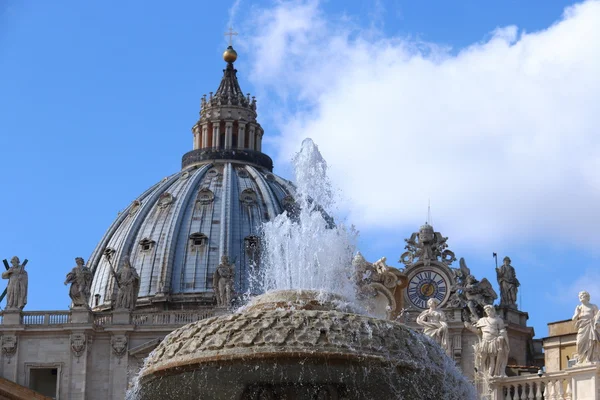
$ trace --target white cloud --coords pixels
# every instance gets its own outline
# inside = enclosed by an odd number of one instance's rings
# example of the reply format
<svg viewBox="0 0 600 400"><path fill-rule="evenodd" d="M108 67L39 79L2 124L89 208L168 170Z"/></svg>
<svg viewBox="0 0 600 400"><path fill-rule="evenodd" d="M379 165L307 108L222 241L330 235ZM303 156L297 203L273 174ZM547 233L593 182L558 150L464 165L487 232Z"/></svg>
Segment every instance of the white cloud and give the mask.
<svg viewBox="0 0 600 400"><path fill-rule="evenodd" d="M495 29L486 40L453 53L445 46L374 34L372 26L363 31L346 16L335 19L323 13L317 1L278 2L274 8L255 11L255 35L247 42L252 54L252 82L263 92L260 111L263 121L269 113L281 130L279 162L287 162L305 137L312 137L331 166L332 178L350 200L351 222L372 228L405 225L414 228L423 222L429 197L436 218L453 227L452 237L483 243L498 240L562 240L594 250L595 228L600 222L600 164L600 1L590 1L568 8L560 21L543 31L526 33L513 26Z"/></svg>
<svg viewBox="0 0 600 400"><path fill-rule="evenodd" d="M574 281L567 285L562 281L557 281L555 288L556 290L547 297L557 303L571 304L576 305L578 302L578 293L584 290L590 293L592 303L599 304L600 300L600 272L596 269L586 269L584 273L577 277Z"/></svg>

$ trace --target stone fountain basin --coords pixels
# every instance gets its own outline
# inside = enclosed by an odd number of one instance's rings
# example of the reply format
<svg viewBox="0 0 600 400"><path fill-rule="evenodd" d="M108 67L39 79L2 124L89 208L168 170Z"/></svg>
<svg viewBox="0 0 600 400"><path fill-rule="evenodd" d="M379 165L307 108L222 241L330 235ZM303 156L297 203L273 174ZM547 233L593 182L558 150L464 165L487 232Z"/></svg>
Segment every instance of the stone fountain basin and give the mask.
<svg viewBox="0 0 600 400"><path fill-rule="evenodd" d="M139 398L144 399L283 399L293 400L314 399L461 399L470 399L472 387L456 369L452 362L436 344L401 324L342 311L347 303L337 295L319 301L314 292L286 291L278 294L268 293L257 298L242 312L192 323L172 332L149 357L140 375Z"/></svg>

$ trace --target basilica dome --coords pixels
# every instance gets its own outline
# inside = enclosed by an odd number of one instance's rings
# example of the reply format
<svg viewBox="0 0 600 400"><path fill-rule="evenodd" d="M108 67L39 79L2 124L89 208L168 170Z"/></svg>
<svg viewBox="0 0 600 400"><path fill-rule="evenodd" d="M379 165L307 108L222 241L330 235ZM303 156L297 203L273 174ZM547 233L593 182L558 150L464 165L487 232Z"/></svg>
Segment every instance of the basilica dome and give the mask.
<svg viewBox="0 0 600 400"><path fill-rule="evenodd" d="M214 304L212 276L224 254L235 264L235 290L238 294L247 291L249 271L260 264L259 231L262 223L273 218L293 205L294 186L288 181L273 174L272 159L261 151L263 130L257 121L256 100L241 91L233 64L235 57L230 56L232 50L223 55L227 64L219 87L215 93L201 99L200 119L193 127L193 150L183 155L181 171L165 178L142 193L121 213L109 228L91 255L88 264L94 275L91 290L91 306L97 310L113 307L117 288L114 273L128 257L140 276L140 286L137 307L160 309L183 308Z"/></svg>

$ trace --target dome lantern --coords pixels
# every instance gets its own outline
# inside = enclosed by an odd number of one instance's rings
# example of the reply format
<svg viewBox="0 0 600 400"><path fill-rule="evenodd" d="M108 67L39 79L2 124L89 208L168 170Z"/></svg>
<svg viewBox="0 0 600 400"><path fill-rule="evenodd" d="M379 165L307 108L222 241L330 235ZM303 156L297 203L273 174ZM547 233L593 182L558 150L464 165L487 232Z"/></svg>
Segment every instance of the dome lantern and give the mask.
<svg viewBox="0 0 600 400"><path fill-rule="evenodd" d="M256 99L248 93L244 94L241 89L237 77L237 71L234 67L234 63L237 59L237 53L231 44L231 36L238 34L231 29L226 35L230 36L230 43L223 54L223 58L227 63L219 86L214 94L210 92L209 96L204 95L201 100L200 118L192 128L193 138L193 150L185 154L182 161L182 168L203 164L216 159L229 159L262 167L272 170L273 166L271 158L262 152L262 140L264 131L257 120Z"/></svg>

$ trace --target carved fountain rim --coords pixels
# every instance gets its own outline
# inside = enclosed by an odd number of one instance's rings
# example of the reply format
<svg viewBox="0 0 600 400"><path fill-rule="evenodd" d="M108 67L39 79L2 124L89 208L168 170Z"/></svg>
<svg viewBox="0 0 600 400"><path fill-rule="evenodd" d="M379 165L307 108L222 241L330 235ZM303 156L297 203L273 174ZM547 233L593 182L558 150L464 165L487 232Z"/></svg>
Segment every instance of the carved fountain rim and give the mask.
<svg viewBox="0 0 600 400"><path fill-rule="evenodd" d="M146 365L140 373L141 380L151 380L155 377L172 375L213 365L217 363L234 364L252 359L258 361L280 359L292 361L324 359L332 363L340 362L362 364L366 362L403 368L422 369L424 360L432 355L428 348L419 348L416 352L411 349L419 341L418 334L399 323L336 309L341 296L335 295L325 295L325 301L316 301L314 295L324 295L316 291L280 291L265 294L257 298L241 312L200 321L182 327L170 333L150 356ZM310 309L316 305L321 309ZM300 298L300 303L292 301Z"/></svg>

